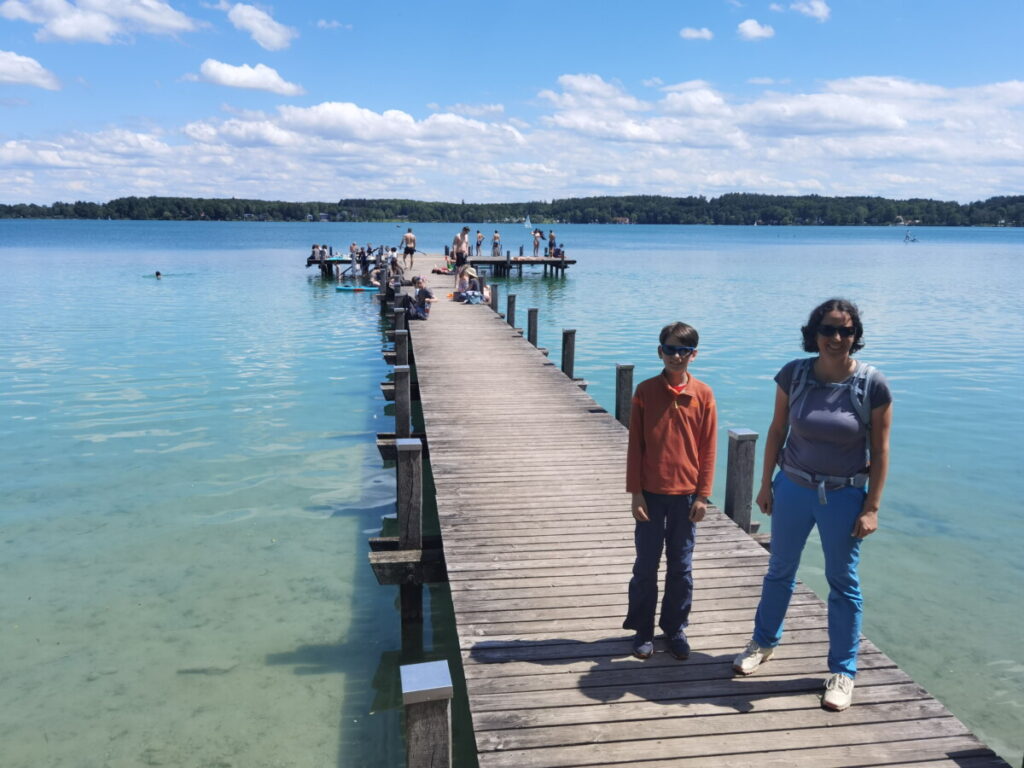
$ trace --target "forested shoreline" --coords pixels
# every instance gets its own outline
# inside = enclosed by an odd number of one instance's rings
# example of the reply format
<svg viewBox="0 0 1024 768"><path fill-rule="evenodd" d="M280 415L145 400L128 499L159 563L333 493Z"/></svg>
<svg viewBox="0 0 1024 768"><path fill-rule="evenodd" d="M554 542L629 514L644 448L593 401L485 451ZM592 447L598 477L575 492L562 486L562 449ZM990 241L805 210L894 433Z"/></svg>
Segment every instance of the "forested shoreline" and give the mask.
<svg viewBox="0 0 1024 768"><path fill-rule="evenodd" d="M1024 196L1001 196L967 204L918 198L905 200L868 197L787 196L733 193L714 198L653 196L588 197L517 203L467 203L431 202L397 199L342 199L336 202L287 202L229 198L123 197L104 203L0 204L0 219L79 219L215 221L338 221L485 222L519 222L529 217L533 224L562 223L642 224L890 226L1024 226Z"/></svg>

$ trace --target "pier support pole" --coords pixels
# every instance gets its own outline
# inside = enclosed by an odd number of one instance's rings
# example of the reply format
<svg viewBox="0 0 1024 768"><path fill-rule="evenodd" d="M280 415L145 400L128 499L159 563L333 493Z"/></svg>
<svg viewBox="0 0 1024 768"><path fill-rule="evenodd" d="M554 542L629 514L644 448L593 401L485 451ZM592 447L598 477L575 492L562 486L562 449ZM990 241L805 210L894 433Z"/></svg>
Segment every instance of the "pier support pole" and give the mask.
<svg viewBox="0 0 1024 768"><path fill-rule="evenodd" d="M630 423L634 365L616 365L616 374L615 419L628 428Z"/></svg>
<svg viewBox="0 0 1024 768"><path fill-rule="evenodd" d="M561 369L569 379L574 379L574 371L575 329L563 329L562 336L562 346Z"/></svg>
<svg viewBox="0 0 1024 768"><path fill-rule="evenodd" d="M406 319L406 309L403 307L394 309L394 330L407 330Z"/></svg>
<svg viewBox="0 0 1024 768"><path fill-rule="evenodd" d="M507 297L507 302L506 321L510 326L515 327L515 320L516 298L516 294L509 294Z"/></svg>
<svg viewBox="0 0 1024 768"><path fill-rule="evenodd" d="M423 545L422 528L422 444L419 439L396 438L397 462L397 513L399 532L399 550L421 550ZM421 623L423 619L423 586L418 583L402 583L400 587L400 609L403 632L403 648L418 637L422 645L422 628L407 626Z"/></svg>
<svg viewBox="0 0 1024 768"><path fill-rule="evenodd" d="M395 438L409 438L411 434L411 370L409 365L395 365L394 370L395 394Z"/></svg>
<svg viewBox="0 0 1024 768"><path fill-rule="evenodd" d="M726 486L724 508L725 514L747 533L751 533L751 513L755 458L755 449L758 433L745 428L729 429Z"/></svg>
<svg viewBox="0 0 1024 768"><path fill-rule="evenodd" d="M395 361L396 365L407 366L409 363L409 334L408 330L396 330L394 335L395 337L394 345L395 351Z"/></svg>
<svg viewBox="0 0 1024 768"><path fill-rule="evenodd" d="M453 694L453 688L447 660L400 666L400 670L406 727L407 768L450 768L452 761L451 714L450 704Z"/></svg>
<svg viewBox="0 0 1024 768"><path fill-rule="evenodd" d="M492 283L490 286L491 294L491 299L490 304L492 311L498 314L499 295L499 291L498 286Z"/></svg>
<svg viewBox="0 0 1024 768"><path fill-rule="evenodd" d="M538 308L528 308L528 326L527 337L529 342L536 347L538 346Z"/></svg>

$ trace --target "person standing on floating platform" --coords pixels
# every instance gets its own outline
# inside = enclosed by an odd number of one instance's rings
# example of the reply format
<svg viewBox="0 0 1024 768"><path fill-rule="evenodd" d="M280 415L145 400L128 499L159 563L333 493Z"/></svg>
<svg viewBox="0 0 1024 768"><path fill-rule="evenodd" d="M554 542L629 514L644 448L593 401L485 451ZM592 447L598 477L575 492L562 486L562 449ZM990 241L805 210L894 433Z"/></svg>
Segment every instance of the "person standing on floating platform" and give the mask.
<svg viewBox="0 0 1024 768"><path fill-rule="evenodd" d="M406 233L402 237L403 254L402 259L404 268L410 268L413 266L414 256L416 249L416 237L413 232L412 228L408 228Z"/></svg>
<svg viewBox="0 0 1024 768"><path fill-rule="evenodd" d="M457 277L463 266L467 263L469 256L469 234L470 228L465 225L456 235L453 241L452 250L455 260L455 272Z"/></svg>
<svg viewBox="0 0 1024 768"><path fill-rule="evenodd" d="M548 258L555 258L556 242L556 236L554 230L550 230L548 237L549 244L548 253Z"/></svg>
<svg viewBox="0 0 1024 768"><path fill-rule="evenodd" d="M753 638L733 662L735 672L747 676L772 657L783 635L783 623L796 582L797 569L809 532L817 525L824 554L826 578L830 588L828 601L829 673L822 700L823 707L840 712L851 706L862 617L862 600L858 572L860 542L877 529L880 504L889 464L889 438L892 420L892 394L883 376L875 369L850 357L863 347L863 328L857 306L846 299L830 299L814 309L802 330L804 351L818 353L817 357L793 360L776 374L775 411L765 442L763 476L756 503L772 520L771 555L756 616Z"/></svg>
<svg viewBox="0 0 1024 768"><path fill-rule="evenodd" d="M499 259L501 256L501 237L499 231L495 229L492 239L492 258Z"/></svg>
<svg viewBox="0 0 1024 768"><path fill-rule="evenodd" d="M484 237L480 230L476 230L476 235L475 256L479 259L481 255L482 248L482 244L485 238Z"/></svg>
<svg viewBox="0 0 1024 768"><path fill-rule="evenodd" d="M533 236L533 258L538 258L539 254L540 245L543 235L541 230L535 229L532 234Z"/></svg>
<svg viewBox="0 0 1024 768"><path fill-rule="evenodd" d="M679 661L689 658L690 648L686 635L693 591L692 560L697 523L704 519L713 484L717 441L717 408L711 387L691 376L687 367L697 355L698 333L692 326L678 321L662 328L658 354L664 365L662 374L639 383L632 399L626 473L626 491L632 494L631 509L635 524L636 557L628 592L628 611L622 628L633 630L632 651L635 658L646 659L654 654L654 629L658 592L658 570L664 548L667 565L659 625L668 640L669 652Z"/></svg>

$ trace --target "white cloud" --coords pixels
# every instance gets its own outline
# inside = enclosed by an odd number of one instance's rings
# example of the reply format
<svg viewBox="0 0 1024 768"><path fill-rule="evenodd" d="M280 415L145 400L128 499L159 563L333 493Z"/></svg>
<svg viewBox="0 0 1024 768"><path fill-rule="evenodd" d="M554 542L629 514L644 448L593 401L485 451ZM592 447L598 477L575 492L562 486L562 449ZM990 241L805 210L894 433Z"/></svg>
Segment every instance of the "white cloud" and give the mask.
<svg viewBox="0 0 1024 768"><path fill-rule="evenodd" d="M319 19L316 23L316 27L320 29L339 29L352 30L354 25L343 23L337 20L331 20Z"/></svg>
<svg viewBox="0 0 1024 768"><path fill-rule="evenodd" d="M260 63L253 67L246 64L235 66L207 58L200 67L201 79L207 82L228 87L262 90L285 96L293 96L305 93L304 89L299 85L285 81L275 69Z"/></svg>
<svg viewBox="0 0 1024 768"><path fill-rule="evenodd" d="M754 19L747 19L739 24L737 30L739 35L746 40L756 40L774 37L774 29L769 25L762 25Z"/></svg>
<svg viewBox="0 0 1024 768"><path fill-rule="evenodd" d="M505 110L504 105L500 104L483 104L477 105L457 103L444 108L443 110L449 112L459 115L470 117L482 118L503 115ZM435 111L443 111L438 105L435 105L431 108Z"/></svg>
<svg viewBox="0 0 1024 768"><path fill-rule="evenodd" d="M53 40L110 44L118 39L136 32L163 35L172 35L195 30L199 23L161 0L79 0L73 3L66 0L5 0L0 6L0 16L12 20L18 20L40 25L35 37L42 41Z"/></svg>
<svg viewBox="0 0 1024 768"><path fill-rule="evenodd" d="M713 39L713 33L709 29L705 27L697 29L697 28L686 27L680 30L679 34L681 38L689 40L709 40Z"/></svg>
<svg viewBox="0 0 1024 768"><path fill-rule="evenodd" d="M7 51L0 51L0 83L29 85L50 90L60 90L60 84L56 76L45 68L35 59Z"/></svg>
<svg viewBox="0 0 1024 768"><path fill-rule="evenodd" d="M785 12L785 8L780 4L776 3L772 3L768 6L770 11L781 13Z"/></svg>
<svg viewBox="0 0 1024 768"><path fill-rule="evenodd" d="M552 102L556 107L563 109L591 109L631 111L640 111L648 109L649 105L625 92L620 86L605 81L596 74L561 75L557 80L563 89L560 94L550 90L541 91L538 95L542 98Z"/></svg>
<svg viewBox="0 0 1024 768"><path fill-rule="evenodd" d="M281 24L273 19L268 13L251 5L240 3L235 3L228 12L228 18L236 28L249 33L254 41L266 50L281 50L289 47L292 39L298 36L298 32L294 29Z"/></svg>
<svg viewBox="0 0 1024 768"><path fill-rule="evenodd" d="M831 10L826 1L827 0L807 0L805 1L795 2L790 5L791 9L822 22L826 21L830 17Z"/></svg>
<svg viewBox="0 0 1024 768"><path fill-rule="evenodd" d="M806 90L735 96L700 79L661 86L658 100L643 101L623 86L592 75L567 75L542 99L539 119L495 113L483 120L455 113L451 107L420 120L401 110L373 110L352 102L324 102L307 107L283 105L263 112L227 109L220 114L194 120L166 133L120 129L0 143L0 195L12 202L69 198L102 200L129 194L337 199L339 192L362 197L412 196L423 199L519 200L607 193L716 194L733 191L875 195L970 200L1024 189L1024 128L1019 115L1024 102L1024 80L953 89L903 78L875 76L834 80Z"/></svg>

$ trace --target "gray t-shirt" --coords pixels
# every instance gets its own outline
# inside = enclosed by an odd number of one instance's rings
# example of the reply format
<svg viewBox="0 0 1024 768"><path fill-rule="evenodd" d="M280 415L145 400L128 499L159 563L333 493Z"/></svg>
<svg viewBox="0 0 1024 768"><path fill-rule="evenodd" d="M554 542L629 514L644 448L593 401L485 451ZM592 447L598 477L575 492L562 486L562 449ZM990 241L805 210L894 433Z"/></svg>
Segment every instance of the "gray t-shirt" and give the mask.
<svg viewBox="0 0 1024 768"><path fill-rule="evenodd" d="M809 376L807 388L794 407L790 404L789 431L782 455L784 465L814 475L850 477L864 471L867 466L868 430L858 417L853 404L850 387L840 383L824 383L816 380L812 368ZM891 392L883 375L876 371L869 382L867 400L872 410L893 401ZM789 393L793 377L801 360L794 360L786 364L775 377L775 381L784 392ZM808 488L814 485L789 473L789 478Z"/></svg>

